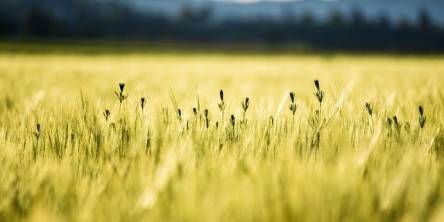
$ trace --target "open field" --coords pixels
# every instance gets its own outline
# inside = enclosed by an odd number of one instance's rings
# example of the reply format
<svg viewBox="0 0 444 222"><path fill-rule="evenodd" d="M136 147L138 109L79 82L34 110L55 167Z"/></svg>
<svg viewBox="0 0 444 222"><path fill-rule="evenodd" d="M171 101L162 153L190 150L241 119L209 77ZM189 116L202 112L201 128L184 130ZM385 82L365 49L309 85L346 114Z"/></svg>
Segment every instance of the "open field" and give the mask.
<svg viewBox="0 0 444 222"><path fill-rule="evenodd" d="M232 54L195 52L151 52L95 54L79 53L63 54L60 50L53 53L28 53L9 50L0 53L0 221L444 221L444 56L346 55L236 53ZM245 113L241 104L247 96L250 100ZM125 83L123 94L119 93L119 83ZM315 78L321 82L318 91L314 84ZM295 98L291 103L290 92L294 92ZM141 109L141 97L147 102ZM222 88L224 93L222 102L219 93ZM420 115L419 106L425 111Z"/></svg>

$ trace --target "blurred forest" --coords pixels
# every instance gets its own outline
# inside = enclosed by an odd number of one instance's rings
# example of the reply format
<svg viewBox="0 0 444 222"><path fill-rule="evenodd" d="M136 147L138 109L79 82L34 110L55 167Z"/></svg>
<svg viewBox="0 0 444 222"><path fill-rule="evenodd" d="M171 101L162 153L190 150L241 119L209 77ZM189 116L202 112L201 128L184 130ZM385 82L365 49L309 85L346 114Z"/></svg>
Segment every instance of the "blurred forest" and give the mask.
<svg viewBox="0 0 444 222"><path fill-rule="evenodd" d="M186 5L182 6L178 16L173 17L160 13L138 11L119 1L65 0L42 0L37 2L33 0L1 0L0 5L0 36L7 38L25 37L38 38L108 39L191 42L224 43L239 43L300 44L319 49L364 50L380 50L422 52L444 52L444 32L443 27L436 25L426 10L419 10L416 23L401 19L395 23L391 22L386 15L381 14L380 18L369 20L359 8L354 9L351 18L346 18L338 11L331 10L328 21L320 21L308 11L303 14L287 14L280 19L260 17L248 19L227 19L216 23L212 18L212 7L190 7Z"/></svg>

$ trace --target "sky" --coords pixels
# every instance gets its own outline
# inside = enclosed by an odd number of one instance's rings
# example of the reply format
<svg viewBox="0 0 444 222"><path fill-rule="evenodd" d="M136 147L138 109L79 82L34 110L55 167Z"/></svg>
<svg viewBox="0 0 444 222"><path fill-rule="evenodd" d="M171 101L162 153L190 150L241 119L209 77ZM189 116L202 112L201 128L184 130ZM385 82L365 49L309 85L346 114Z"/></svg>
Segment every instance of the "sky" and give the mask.
<svg viewBox="0 0 444 222"><path fill-rule="evenodd" d="M231 2L246 3L252 3L262 1L260 0L214 0L217 1L222 1ZM268 1L277 2L282 2L295 1L299 1L297 0L270 0Z"/></svg>
<svg viewBox="0 0 444 222"><path fill-rule="evenodd" d="M212 0L215 1L223 1L230 2L247 3L252 3L264 1L275 2L282 2L299 1L303 1L301 0ZM329 2L328 1L332 2L335 1L339 1L337 0L319 0L321 1L325 1Z"/></svg>

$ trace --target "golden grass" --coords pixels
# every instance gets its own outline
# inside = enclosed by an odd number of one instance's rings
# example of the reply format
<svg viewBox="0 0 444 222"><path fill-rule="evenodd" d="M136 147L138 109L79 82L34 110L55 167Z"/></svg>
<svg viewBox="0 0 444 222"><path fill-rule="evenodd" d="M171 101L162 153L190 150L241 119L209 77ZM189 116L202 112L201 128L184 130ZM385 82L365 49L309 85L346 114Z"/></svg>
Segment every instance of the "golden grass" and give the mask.
<svg viewBox="0 0 444 222"><path fill-rule="evenodd" d="M0 221L440 221L444 220L444 165L443 161L444 63L441 56L428 57L373 55L309 55L186 53L137 53L89 55L81 54L31 54L4 52L0 57ZM316 117L318 106L314 93L313 79L318 79L325 94L320 118L329 121L320 132L319 147L311 145L318 129L310 127L309 121ZM118 82L126 83L124 91L129 96L120 107L114 91L118 91ZM297 108L294 120L288 107L290 90L295 93ZM423 130L418 126L418 105L425 107L426 124ZM225 112L223 120L218 108L220 88L224 90ZM242 124L242 100L250 98L246 124ZM169 93L170 89L182 114L182 122L177 119ZM210 128L206 128L203 113L204 108L209 110ZM401 126L388 125L387 118L398 117ZM370 117L364 108L367 101L374 107L374 114ZM197 106L197 97L202 108L196 118L191 109ZM148 100L143 112L139 103L142 96ZM112 114L107 122L103 116L105 108ZM229 121L231 113L236 117L235 127Z"/></svg>

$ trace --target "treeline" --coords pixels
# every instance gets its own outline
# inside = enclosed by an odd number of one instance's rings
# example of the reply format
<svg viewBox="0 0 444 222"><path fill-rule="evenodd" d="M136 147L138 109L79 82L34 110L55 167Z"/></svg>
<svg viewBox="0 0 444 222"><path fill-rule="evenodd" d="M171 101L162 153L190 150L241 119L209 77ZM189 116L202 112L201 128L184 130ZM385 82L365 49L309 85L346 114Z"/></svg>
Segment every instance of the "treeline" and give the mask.
<svg viewBox="0 0 444 222"><path fill-rule="evenodd" d="M157 13L144 13L138 12L116 1L66 0L41 0L37 3L32 0L3 0L0 4L0 35L6 36L42 37L63 38L127 39L173 41L206 42L235 42L250 43L254 42L276 44L299 44L321 49L372 50L444 52L444 45L442 41L444 34L442 27L435 25L425 9L419 12L418 21L413 23L406 20L401 20L395 23L385 16L370 20L358 9L354 10L351 17L347 17L336 11L332 11L328 19L322 22L308 12L303 15L296 15L288 14L281 19L257 18L245 20L233 19L216 22L213 18L211 8L195 8L183 6L176 18Z"/></svg>

